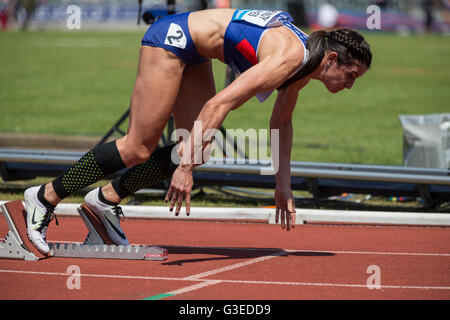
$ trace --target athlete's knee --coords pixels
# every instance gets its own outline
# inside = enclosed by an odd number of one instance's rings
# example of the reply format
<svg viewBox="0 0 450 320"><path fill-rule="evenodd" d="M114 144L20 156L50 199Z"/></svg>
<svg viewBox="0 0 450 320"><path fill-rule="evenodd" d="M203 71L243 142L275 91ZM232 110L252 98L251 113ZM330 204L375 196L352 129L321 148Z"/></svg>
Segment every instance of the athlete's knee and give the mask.
<svg viewBox="0 0 450 320"><path fill-rule="evenodd" d="M154 148L148 148L147 146L143 145L136 145L132 146L129 146L126 153L127 155L127 167L129 167L141 164L147 161L150 157L152 153Z"/></svg>
<svg viewBox="0 0 450 320"><path fill-rule="evenodd" d="M156 143L154 146L152 145L149 146L141 143L131 142L130 139L119 139L118 142L118 148L121 156L125 163L127 167L130 167L141 164L147 161L150 157L156 146Z"/></svg>
<svg viewBox="0 0 450 320"><path fill-rule="evenodd" d="M160 183L165 179L171 176L177 167L179 161L175 147L175 144L170 144L156 149L147 161L139 165L134 166L126 171L124 174L112 181L112 186L119 197L123 199L139 190L143 188L148 188L156 184Z"/></svg>

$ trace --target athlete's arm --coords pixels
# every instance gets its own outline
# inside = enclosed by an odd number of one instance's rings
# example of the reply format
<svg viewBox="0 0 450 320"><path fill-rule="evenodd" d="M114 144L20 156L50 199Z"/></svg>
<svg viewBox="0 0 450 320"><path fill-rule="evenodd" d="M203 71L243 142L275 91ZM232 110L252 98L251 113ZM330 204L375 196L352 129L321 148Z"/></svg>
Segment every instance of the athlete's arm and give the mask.
<svg viewBox="0 0 450 320"><path fill-rule="evenodd" d="M201 124L201 130L192 130L189 139L185 145L188 150L183 150L183 155L182 160L172 178L172 182L166 197L166 201L172 199L170 209L171 211L177 202L176 215L178 215L181 208L182 202L186 196L186 212L190 213L190 192L193 184L192 177L192 172L196 166L203 163L197 159L202 159L203 150L210 141L213 136L216 129L218 129L229 112L239 107L251 98L260 92L273 90L281 85L297 67L293 59L286 59L286 55L276 54L269 56L254 66L243 73L227 87L218 93L205 104L197 119L197 124ZM202 141L201 148L195 141ZM201 134L201 137L194 137L194 134Z"/></svg>
<svg viewBox="0 0 450 320"><path fill-rule="evenodd" d="M293 113L297 103L298 97L298 93L309 81L308 77L298 81L283 89L279 90L270 120L270 128L279 130L279 141L271 141L272 151L273 147L278 148L278 152L272 152L272 157L277 154L279 159L272 159L276 170L275 175L276 185L275 194L276 210L275 221L277 224L281 217L281 226L284 230L285 226L288 231L295 226L295 203L291 188L290 162L291 156L293 133L292 119Z"/></svg>
<svg viewBox="0 0 450 320"><path fill-rule="evenodd" d="M229 112L236 109L258 93L262 92L271 91L278 87L298 68L299 62L303 60L303 52L299 50L282 50L280 49L270 55L268 55L260 62L243 73L228 86L218 93L205 104L197 119L202 125L203 133L210 131L210 135L203 137L206 143L209 141L213 133L213 129L218 129ZM191 153L190 158L184 157L181 164L189 165L194 164L194 153ZM191 148L194 144L191 140Z"/></svg>
<svg viewBox="0 0 450 320"><path fill-rule="evenodd" d="M279 130L278 141L271 141L272 156L272 160L276 169L275 176L276 183L275 196L276 209L275 222L278 223L280 216L282 230L286 227L288 231L295 225L295 201L291 189L291 185L290 164L293 134L292 119L293 112L298 98L298 90L292 87L280 90L277 97L270 120L270 126L271 130ZM278 155L278 159L274 158Z"/></svg>

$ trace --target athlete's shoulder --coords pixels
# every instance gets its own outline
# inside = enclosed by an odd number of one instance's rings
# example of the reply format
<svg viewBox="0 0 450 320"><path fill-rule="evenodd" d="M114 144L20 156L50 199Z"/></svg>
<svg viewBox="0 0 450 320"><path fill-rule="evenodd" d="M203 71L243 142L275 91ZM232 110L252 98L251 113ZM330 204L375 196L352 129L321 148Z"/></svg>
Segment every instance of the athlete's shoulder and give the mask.
<svg viewBox="0 0 450 320"><path fill-rule="evenodd" d="M284 57L288 59L302 59L304 56L304 46L292 32L286 28L281 27L277 28L272 28L267 31L260 44L260 48L261 52L265 52L268 54L273 54Z"/></svg>

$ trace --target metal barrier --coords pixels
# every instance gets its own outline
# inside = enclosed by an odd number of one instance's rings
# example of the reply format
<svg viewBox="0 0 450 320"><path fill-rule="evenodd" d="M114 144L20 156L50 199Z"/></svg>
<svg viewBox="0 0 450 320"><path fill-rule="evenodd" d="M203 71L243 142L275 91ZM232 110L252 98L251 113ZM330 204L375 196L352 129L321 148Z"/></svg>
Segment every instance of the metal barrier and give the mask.
<svg viewBox="0 0 450 320"><path fill-rule="evenodd" d="M363 194L394 196L421 197L430 207L450 200L450 171L448 170L394 166L364 165L291 161L292 189L308 191L317 199L333 195L339 195L345 192ZM0 172L4 181L30 179L40 176L54 177L66 170L82 156L85 152L44 150L6 149L0 149ZM195 187L208 186L224 186L262 188L275 188L275 180L273 175L260 173L273 169L270 164L250 159L211 159L207 164L197 167L194 173ZM113 178L123 172L119 172L107 178ZM155 188L166 188L162 184Z"/></svg>

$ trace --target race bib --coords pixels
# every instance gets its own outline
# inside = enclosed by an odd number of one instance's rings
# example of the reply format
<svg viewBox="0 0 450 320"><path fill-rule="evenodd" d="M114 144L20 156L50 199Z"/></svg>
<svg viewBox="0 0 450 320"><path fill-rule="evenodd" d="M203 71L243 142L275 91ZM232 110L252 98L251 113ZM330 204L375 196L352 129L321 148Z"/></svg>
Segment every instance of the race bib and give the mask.
<svg viewBox="0 0 450 320"><path fill-rule="evenodd" d="M187 43L187 39L180 25L174 23L170 23L169 29L166 36L164 44L176 47L183 49L185 49Z"/></svg>
<svg viewBox="0 0 450 320"><path fill-rule="evenodd" d="M293 19L290 14L284 11L260 10L237 10L233 16L232 21L245 21L249 23L263 27L274 27L282 25L284 22L293 21Z"/></svg>

